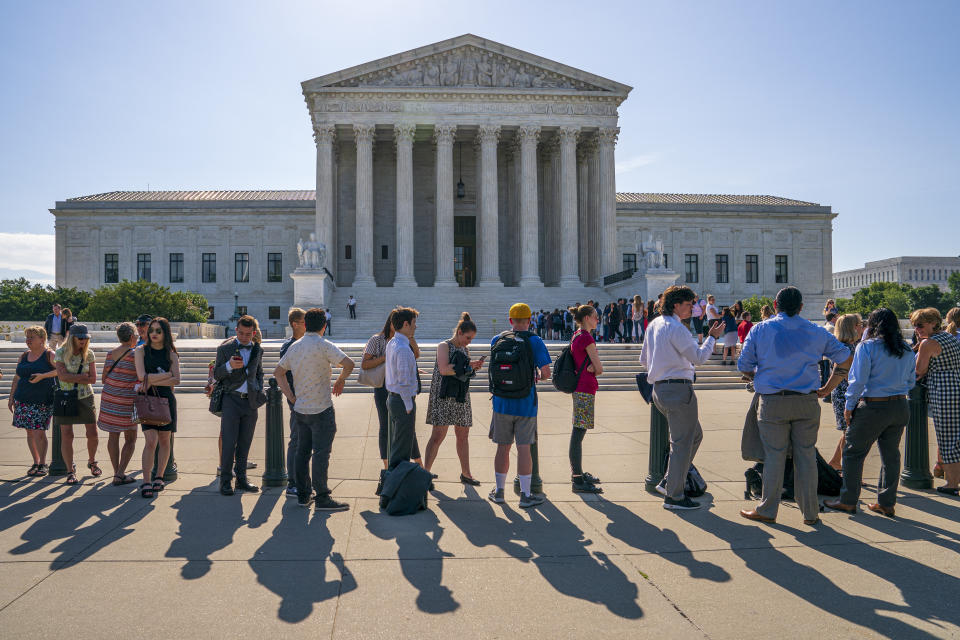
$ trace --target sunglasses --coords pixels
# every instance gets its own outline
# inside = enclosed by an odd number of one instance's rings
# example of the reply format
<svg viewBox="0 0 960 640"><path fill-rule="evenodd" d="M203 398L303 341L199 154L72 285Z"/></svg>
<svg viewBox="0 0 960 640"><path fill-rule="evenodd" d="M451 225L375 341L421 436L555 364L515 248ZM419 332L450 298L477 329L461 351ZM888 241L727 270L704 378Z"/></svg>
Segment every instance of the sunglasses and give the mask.
<svg viewBox="0 0 960 640"><path fill-rule="evenodd" d="M154 334L162 334L164 333L162 328L154 328L149 331L149 333Z"/></svg>
<svg viewBox="0 0 960 640"><path fill-rule="evenodd" d="M84 341L88 341L89 339L89 337L75 337L76 340Z"/></svg>

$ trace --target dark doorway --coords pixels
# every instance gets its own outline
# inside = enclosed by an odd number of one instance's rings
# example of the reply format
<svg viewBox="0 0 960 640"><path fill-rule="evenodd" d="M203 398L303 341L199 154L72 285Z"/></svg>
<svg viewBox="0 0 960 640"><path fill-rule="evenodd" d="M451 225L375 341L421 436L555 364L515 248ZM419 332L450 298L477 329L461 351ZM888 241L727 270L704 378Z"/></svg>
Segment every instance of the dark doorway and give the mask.
<svg viewBox="0 0 960 640"><path fill-rule="evenodd" d="M454 221L454 259L455 277L460 287L470 287L475 286L476 278L476 218L471 216L455 216Z"/></svg>

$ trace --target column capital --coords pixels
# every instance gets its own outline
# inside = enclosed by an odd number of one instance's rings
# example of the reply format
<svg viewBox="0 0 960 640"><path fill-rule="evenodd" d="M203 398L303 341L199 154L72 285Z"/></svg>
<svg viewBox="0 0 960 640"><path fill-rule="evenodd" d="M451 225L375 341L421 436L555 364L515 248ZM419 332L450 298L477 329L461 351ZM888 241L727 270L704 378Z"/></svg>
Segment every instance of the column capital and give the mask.
<svg viewBox="0 0 960 640"><path fill-rule="evenodd" d="M579 127L561 127L558 132L557 137L561 144L568 143L566 144L572 143L575 145L580 135L580 131Z"/></svg>
<svg viewBox="0 0 960 640"><path fill-rule="evenodd" d="M403 142L412 142L416 131L416 125L407 123L399 123L394 125L394 134L396 143Z"/></svg>
<svg viewBox="0 0 960 640"><path fill-rule="evenodd" d="M559 152L560 148L560 141L559 136L553 136L543 141L540 146L543 153L544 154L549 157Z"/></svg>
<svg viewBox="0 0 960 640"><path fill-rule="evenodd" d="M316 144L326 143L329 144L335 142L336 135L335 126L331 124L323 124L321 125L314 125L313 130L313 136Z"/></svg>
<svg viewBox="0 0 960 640"><path fill-rule="evenodd" d="M589 136L581 135L577 150L578 160L582 160L597 151L599 145L596 136Z"/></svg>
<svg viewBox="0 0 960 640"><path fill-rule="evenodd" d="M597 138L601 144L608 144L615 145L620 131L620 127L614 127L610 128L599 128Z"/></svg>
<svg viewBox="0 0 960 640"><path fill-rule="evenodd" d="M499 140L501 132L501 127L498 125L480 125L476 139L480 144L489 143L497 144Z"/></svg>
<svg viewBox="0 0 960 640"><path fill-rule="evenodd" d="M369 144L373 142L375 138L375 125L362 125L354 124L353 128L356 144L358 145L365 143Z"/></svg>
<svg viewBox="0 0 960 640"><path fill-rule="evenodd" d="M539 126L520 126L515 137L520 143L529 142L537 143L540 137L541 129Z"/></svg>
<svg viewBox="0 0 960 640"><path fill-rule="evenodd" d="M456 135L457 126L453 124L438 124L434 126L433 139L436 144L446 143L444 144L452 144Z"/></svg>

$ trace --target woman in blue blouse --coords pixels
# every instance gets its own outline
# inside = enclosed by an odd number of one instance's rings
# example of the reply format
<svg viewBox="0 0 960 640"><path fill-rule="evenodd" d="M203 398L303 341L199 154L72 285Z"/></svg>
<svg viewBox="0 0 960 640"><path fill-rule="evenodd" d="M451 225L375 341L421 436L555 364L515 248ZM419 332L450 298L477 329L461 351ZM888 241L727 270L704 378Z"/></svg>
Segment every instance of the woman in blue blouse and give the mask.
<svg viewBox="0 0 960 640"><path fill-rule="evenodd" d="M848 380L844 416L848 425L842 457L843 485L839 499L825 502L826 507L855 514L859 498L864 460L873 443L877 442L882 462L877 503L867 505L870 510L890 517L894 517L894 508L901 470L900 443L904 429L909 419L907 395L915 383L915 355L903 338L895 314L887 308L879 308L869 315L866 339L857 346Z"/></svg>

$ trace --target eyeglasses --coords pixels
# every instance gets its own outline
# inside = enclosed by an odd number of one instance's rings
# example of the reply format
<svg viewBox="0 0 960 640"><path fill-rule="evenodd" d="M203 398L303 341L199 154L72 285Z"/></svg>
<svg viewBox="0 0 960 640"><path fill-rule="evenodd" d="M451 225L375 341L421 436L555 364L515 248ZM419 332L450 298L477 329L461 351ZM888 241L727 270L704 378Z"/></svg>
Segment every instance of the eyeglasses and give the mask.
<svg viewBox="0 0 960 640"><path fill-rule="evenodd" d="M148 325L148 323L146 322L137 322L136 325L138 327L144 327Z"/></svg>
<svg viewBox="0 0 960 640"><path fill-rule="evenodd" d="M162 328L154 328L149 331L149 333L154 334L162 334L164 333Z"/></svg>

